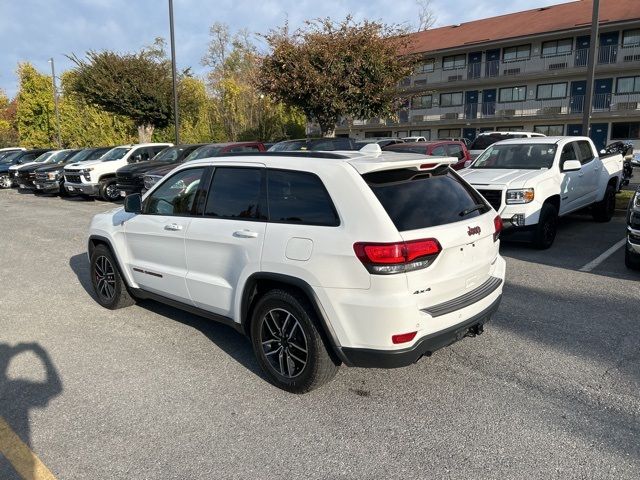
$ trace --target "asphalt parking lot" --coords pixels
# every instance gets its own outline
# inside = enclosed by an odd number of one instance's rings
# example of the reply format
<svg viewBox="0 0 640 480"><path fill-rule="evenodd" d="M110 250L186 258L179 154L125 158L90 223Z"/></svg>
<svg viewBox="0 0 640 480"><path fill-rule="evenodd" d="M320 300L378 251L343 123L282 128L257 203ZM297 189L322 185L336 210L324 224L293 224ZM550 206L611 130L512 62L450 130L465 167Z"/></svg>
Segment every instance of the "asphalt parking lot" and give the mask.
<svg viewBox="0 0 640 480"><path fill-rule="evenodd" d="M309 394L297 397L274 388L262 378L248 341L229 328L150 301L115 312L104 310L92 299L86 255L86 234L91 215L113 207L102 202L36 196L2 189L0 197L0 416L57 479L368 478L640 479L640 350L637 343L640 320L640 274L625 269L622 248L597 265L592 262L624 237L624 220L618 216L609 224L595 224L589 217L573 216L562 222L555 245L543 253L518 244L502 244L508 268L503 304L482 336L460 342L410 367L396 370L341 369L333 382ZM0 480L22 479L6 458L0 455ZM20 466L35 475L41 467L34 457L25 459Z"/></svg>

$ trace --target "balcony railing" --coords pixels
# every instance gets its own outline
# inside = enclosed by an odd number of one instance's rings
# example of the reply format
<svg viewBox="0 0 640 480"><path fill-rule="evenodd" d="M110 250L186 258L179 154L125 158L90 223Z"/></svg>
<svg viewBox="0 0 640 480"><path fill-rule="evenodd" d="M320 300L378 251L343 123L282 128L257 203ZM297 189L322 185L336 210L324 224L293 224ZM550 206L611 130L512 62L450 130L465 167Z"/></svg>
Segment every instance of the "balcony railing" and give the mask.
<svg viewBox="0 0 640 480"><path fill-rule="evenodd" d="M570 52L560 54L535 56L525 59L511 61L495 60L469 64L463 67L454 69L446 69L438 68L431 72L415 74L410 80L405 80L400 86L404 88L416 88L445 83L450 83L487 78L506 78L519 76L580 69L586 69L589 56L589 49L578 49ZM640 45L633 46L611 45L612 46L599 47L597 51L598 65L608 65L615 64L627 66L632 63L640 63Z"/></svg>

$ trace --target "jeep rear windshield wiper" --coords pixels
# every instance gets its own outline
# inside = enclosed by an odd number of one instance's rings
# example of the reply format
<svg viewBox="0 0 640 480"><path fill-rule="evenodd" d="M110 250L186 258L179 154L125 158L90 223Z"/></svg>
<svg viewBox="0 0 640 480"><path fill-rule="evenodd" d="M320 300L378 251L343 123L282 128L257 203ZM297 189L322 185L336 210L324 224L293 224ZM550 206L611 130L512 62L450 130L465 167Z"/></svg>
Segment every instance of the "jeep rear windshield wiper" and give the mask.
<svg viewBox="0 0 640 480"><path fill-rule="evenodd" d="M459 213L459 216L463 217L467 215L483 208L485 208L485 204L476 204L464 210Z"/></svg>

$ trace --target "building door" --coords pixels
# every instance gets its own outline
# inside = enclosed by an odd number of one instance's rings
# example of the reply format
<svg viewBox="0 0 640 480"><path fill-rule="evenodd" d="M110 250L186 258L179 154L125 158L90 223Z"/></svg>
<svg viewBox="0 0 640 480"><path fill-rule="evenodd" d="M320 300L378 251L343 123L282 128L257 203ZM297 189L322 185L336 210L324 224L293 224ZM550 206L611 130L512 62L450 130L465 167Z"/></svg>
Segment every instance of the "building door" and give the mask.
<svg viewBox="0 0 640 480"><path fill-rule="evenodd" d="M595 80L594 86L593 105L593 110L605 110L609 109L611 101L611 97L613 85L613 81L612 77L607 79L599 79Z"/></svg>
<svg viewBox="0 0 640 480"><path fill-rule="evenodd" d="M575 66L578 67L582 67L587 65L589 52L590 42L590 36L581 36L576 38L576 43Z"/></svg>
<svg viewBox="0 0 640 480"><path fill-rule="evenodd" d="M604 149L606 145L608 137L608 123L595 123L591 124L590 137L594 143L598 151Z"/></svg>
<svg viewBox="0 0 640 480"><path fill-rule="evenodd" d="M478 90L470 91L465 92L465 119L474 119L477 117L478 107Z"/></svg>
<svg viewBox="0 0 640 480"><path fill-rule="evenodd" d="M474 128L463 128L463 132L462 133L464 138L468 139L471 143L476 137L476 129Z"/></svg>
<svg viewBox="0 0 640 480"><path fill-rule="evenodd" d="M578 124L569 124L571 125L567 125L567 136L582 136L582 125Z"/></svg>
<svg viewBox="0 0 640 480"><path fill-rule="evenodd" d="M585 92L586 92L586 81L581 80L571 82L570 112L571 113L581 113L583 112Z"/></svg>
<svg viewBox="0 0 640 480"><path fill-rule="evenodd" d="M496 108L495 106L496 98L496 89L487 89L482 91L482 117L491 117L495 116L495 112Z"/></svg>
<svg viewBox="0 0 640 480"><path fill-rule="evenodd" d="M500 49L486 50L486 54L485 77L495 77L499 75L500 61Z"/></svg>
<svg viewBox="0 0 640 480"><path fill-rule="evenodd" d="M480 78L481 72L482 52L473 52L468 54L468 79L473 79Z"/></svg>
<svg viewBox="0 0 640 480"><path fill-rule="evenodd" d="M598 58L598 63L605 64L615 63L617 58L619 32L600 33L600 38Z"/></svg>

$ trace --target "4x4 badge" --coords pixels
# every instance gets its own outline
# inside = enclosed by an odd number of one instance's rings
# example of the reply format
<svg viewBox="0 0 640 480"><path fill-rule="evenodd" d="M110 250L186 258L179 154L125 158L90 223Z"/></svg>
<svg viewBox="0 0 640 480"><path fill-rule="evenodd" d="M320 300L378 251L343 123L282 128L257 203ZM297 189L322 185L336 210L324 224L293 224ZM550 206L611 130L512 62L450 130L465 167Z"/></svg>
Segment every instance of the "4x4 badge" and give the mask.
<svg viewBox="0 0 640 480"><path fill-rule="evenodd" d="M480 226L476 226L474 227L468 227L468 232L467 232L469 236L475 235L477 234L478 236L481 232L481 230Z"/></svg>

